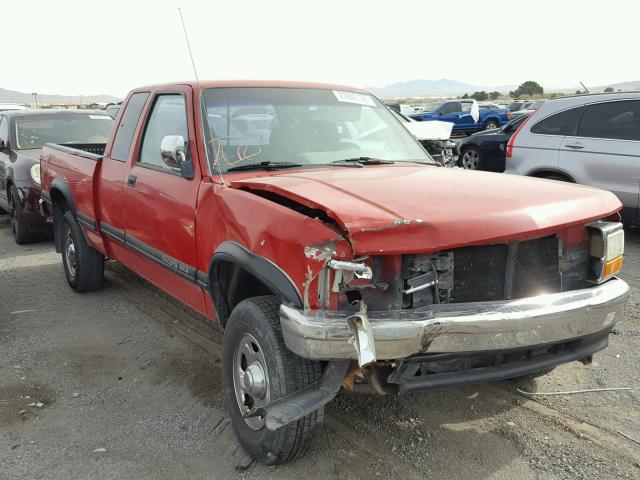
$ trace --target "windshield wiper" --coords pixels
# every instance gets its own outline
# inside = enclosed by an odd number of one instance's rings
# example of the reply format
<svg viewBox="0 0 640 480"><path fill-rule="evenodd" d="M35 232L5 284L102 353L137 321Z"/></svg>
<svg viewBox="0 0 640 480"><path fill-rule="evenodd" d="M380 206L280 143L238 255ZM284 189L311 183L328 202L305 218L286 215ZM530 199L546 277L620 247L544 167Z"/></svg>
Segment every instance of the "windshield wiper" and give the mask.
<svg viewBox="0 0 640 480"><path fill-rule="evenodd" d="M271 170L279 169L284 168L289 168L303 166L299 163L289 162L283 162L263 161L263 162L240 165L231 167L226 170L229 171L238 171L258 169Z"/></svg>
<svg viewBox="0 0 640 480"><path fill-rule="evenodd" d="M360 157L348 158L344 159L336 160L331 163L336 164L345 163L349 166L352 166L357 168L361 168L365 165L375 165L390 164L394 164L395 162L388 160L379 159L366 156L362 156Z"/></svg>

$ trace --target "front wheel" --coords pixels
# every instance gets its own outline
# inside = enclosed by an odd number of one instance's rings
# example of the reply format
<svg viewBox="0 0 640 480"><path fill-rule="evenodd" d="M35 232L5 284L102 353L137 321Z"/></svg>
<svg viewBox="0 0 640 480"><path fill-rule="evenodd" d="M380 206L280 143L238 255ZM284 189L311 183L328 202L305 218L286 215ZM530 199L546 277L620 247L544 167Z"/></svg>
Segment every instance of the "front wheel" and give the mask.
<svg viewBox="0 0 640 480"><path fill-rule="evenodd" d="M224 332L222 357L223 361L223 379L228 409L233 426L240 443L251 456L261 463L273 465L288 462L304 454L310 445L316 427L323 419L323 409L318 410L275 431L267 430L264 417L258 416L243 418L244 413L267 407L275 401L283 398L317 381L321 377L320 364L299 357L286 348L282 335L279 317L279 302L274 296L260 296L246 299L238 304L232 312Z"/></svg>
<svg viewBox="0 0 640 480"><path fill-rule="evenodd" d="M462 168L471 170L475 170L479 169L481 160L481 154L479 150L475 147L469 147L464 150L460 158L460 164Z"/></svg>
<svg viewBox="0 0 640 480"><path fill-rule="evenodd" d="M104 273L104 258L102 254L89 246L78 224L70 211L68 211L64 214L61 232L62 256L65 275L70 286L76 291L81 293L92 291L99 289L102 285Z"/></svg>

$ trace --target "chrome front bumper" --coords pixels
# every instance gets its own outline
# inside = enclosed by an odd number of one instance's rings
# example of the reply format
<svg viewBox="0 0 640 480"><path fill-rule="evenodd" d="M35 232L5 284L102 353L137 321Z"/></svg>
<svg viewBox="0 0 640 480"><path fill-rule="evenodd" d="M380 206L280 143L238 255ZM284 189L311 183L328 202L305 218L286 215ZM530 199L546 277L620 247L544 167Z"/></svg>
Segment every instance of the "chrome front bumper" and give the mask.
<svg viewBox="0 0 640 480"><path fill-rule="evenodd" d="M288 348L298 355L312 360L356 359L363 365L379 360L401 359L417 353L470 352L508 349L538 345L572 339L606 330L622 319L625 304L629 295L629 287L622 279L614 278L603 284L590 288L507 301L452 304L440 304L421 309L362 313L318 310L300 310L284 305L280 307L280 318L284 339Z"/></svg>

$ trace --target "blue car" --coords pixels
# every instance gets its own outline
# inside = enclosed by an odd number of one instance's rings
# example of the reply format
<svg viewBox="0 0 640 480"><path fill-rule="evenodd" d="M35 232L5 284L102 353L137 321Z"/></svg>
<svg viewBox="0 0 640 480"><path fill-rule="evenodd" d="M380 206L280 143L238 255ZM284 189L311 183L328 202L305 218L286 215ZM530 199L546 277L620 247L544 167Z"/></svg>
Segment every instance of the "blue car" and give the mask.
<svg viewBox="0 0 640 480"><path fill-rule="evenodd" d="M410 115L413 118L419 121L424 121L437 120L454 123L453 132L458 133L470 134L478 131L498 128L505 125L509 122L509 110L505 108L491 109L479 108L479 117L476 121L473 114L474 104L478 105L475 100L457 100L457 99L429 105L423 112Z"/></svg>

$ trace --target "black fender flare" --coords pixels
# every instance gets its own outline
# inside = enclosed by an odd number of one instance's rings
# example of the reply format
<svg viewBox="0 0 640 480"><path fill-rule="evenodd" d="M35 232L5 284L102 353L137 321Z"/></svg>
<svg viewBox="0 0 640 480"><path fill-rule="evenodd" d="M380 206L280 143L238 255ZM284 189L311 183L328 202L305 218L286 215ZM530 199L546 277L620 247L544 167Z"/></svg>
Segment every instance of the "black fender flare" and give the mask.
<svg viewBox="0 0 640 480"><path fill-rule="evenodd" d="M543 178L547 175L556 175L564 177L571 183L576 183L575 179L569 174L565 172L554 167L548 168L538 168L527 173L526 176L538 178Z"/></svg>
<svg viewBox="0 0 640 480"><path fill-rule="evenodd" d="M42 195L47 201L53 202L52 193L55 190L59 191L65 199L66 204L68 208L72 213L75 219L76 215L76 210L75 203L73 199L73 195L71 189L66 181L58 177L53 179L50 186L48 194L45 198L44 191Z"/></svg>
<svg viewBox="0 0 640 480"><path fill-rule="evenodd" d="M297 308L303 308L302 296L292 280L284 270L268 259L252 252L245 247L233 241L225 241L218 247L212 256L209 267L208 283L220 325L224 326L231 312L231 308L224 294L225 288L221 285L220 268L224 262L232 263L240 267L258 280L263 284L284 303Z"/></svg>
<svg viewBox="0 0 640 480"><path fill-rule="evenodd" d="M72 214L75 220L77 221L77 212L71 189L66 181L56 176L50 184L48 192L41 191L41 198L47 202L54 206L54 200L52 195L54 191L58 191L64 199L67 208ZM54 222L53 228L54 230L54 237L56 252L61 253L62 251L62 241L60 233L55 230L61 226L62 218L56 218L58 212L62 213L62 211L55 208L53 208ZM83 229L79 230L85 235Z"/></svg>

